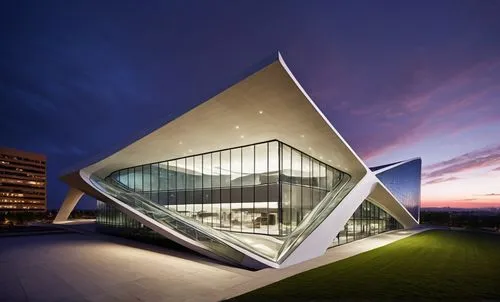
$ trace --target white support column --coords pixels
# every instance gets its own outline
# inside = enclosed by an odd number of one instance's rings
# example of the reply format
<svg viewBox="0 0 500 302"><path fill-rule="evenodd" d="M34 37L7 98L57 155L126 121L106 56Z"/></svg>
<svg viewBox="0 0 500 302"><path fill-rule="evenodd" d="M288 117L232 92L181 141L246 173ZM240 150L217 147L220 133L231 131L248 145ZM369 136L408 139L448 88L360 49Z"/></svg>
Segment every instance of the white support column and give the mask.
<svg viewBox="0 0 500 302"><path fill-rule="evenodd" d="M77 189L73 188L70 187L65 199L60 208L57 215L54 220L53 223L58 223L69 220L68 219L70 214L73 210L78 202L80 200L84 193Z"/></svg>

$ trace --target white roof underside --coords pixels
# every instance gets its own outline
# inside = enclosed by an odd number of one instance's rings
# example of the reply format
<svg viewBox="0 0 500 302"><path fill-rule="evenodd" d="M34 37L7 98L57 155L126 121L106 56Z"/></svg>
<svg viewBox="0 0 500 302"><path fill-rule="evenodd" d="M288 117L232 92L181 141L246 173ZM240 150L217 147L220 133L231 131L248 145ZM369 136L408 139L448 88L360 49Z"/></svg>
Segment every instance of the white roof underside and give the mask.
<svg viewBox="0 0 500 302"><path fill-rule="evenodd" d="M366 174L367 168L364 164L318 109L292 75L282 58L279 56L274 62L149 134L108 157L89 166L85 170L103 177L116 170L134 166L250 144L277 139L309 155L351 175L355 179L359 179Z"/></svg>

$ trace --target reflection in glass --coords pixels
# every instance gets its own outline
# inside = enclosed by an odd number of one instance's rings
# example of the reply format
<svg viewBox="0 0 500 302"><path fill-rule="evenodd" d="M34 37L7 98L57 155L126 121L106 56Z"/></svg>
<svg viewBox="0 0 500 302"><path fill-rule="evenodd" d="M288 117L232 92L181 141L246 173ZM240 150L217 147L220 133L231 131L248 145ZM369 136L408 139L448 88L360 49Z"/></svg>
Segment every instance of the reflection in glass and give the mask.
<svg viewBox="0 0 500 302"><path fill-rule="evenodd" d="M416 159L393 168L376 175L380 180L403 205L416 220L419 221L420 208L421 170L421 159Z"/></svg>
<svg viewBox="0 0 500 302"><path fill-rule="evenodd" d="M369 201L365 200L356 210L347 223L344 228L335 239L332 243L333 246L361 239L391 230L401 229L402 225L398 223L395 219L382 209Z"/></svg>
<svg viewBox="0 0 500 302"><path fill-rule="evenodd" d="M281 142L275 140L267 142L191 156L115 171L111 176L124 185L141 194L150 200L182 215L217 229L238 232L286 236L299 226L316 205L333 189L341 182L341 177L344 173Z"/></svg>

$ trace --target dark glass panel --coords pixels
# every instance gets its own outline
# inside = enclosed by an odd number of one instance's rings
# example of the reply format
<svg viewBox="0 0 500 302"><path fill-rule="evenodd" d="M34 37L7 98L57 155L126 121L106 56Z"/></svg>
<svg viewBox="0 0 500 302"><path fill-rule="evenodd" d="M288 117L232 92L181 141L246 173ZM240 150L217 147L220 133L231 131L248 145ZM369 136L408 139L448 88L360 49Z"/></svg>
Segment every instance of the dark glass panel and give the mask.
<svg viewBox="0 0 500 302"><path fill-rule="evenodd" d="M421 172L421 159L417 159L406 163L405 163L389 170L388 170L376 175L380 180L405 207L417 221L419 220L420 210L420 204Z"/></svg>

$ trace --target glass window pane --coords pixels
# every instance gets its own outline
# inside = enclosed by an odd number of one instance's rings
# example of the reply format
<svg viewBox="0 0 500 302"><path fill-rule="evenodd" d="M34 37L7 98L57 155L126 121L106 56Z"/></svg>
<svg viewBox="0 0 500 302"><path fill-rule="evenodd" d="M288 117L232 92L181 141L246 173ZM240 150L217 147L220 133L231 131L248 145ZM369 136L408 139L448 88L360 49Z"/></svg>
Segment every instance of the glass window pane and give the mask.
<svg viewBox="0 0 500 302"><path fill-rule="evenodd" d="M241 200L241 183L242 160L241 156L242 150L241 148L231 149L231 231L241 231L242 223Z"/></svg>
<svg viewBox="0 0 500 302"><path fill-rule="evenodd" d="M269 160L268 158L269 164L269 174L278 174L279 166L279 161L278 142L276 141L272 141L274 142L269 142L268 150L269 154ZM272 182L277 182L278 180L279 179L274 180L274 178Z"/></svg>
<svg viewBox="0 0 500 302"><path fill-rule="evenodd" d="M177 211L184 215L187 215L186 202L186 190L185 192L186 186L186 158L181 158L183 159L178 159L176 162L177 170L176 174L177 204Z"/></svg>
<svg viewBox="0 0 500 302"><path fill-rule="evenodd" d="M267 179L268 165L268 152L267 143L262 143L264 144L259 144L255 146L255 184L257 185L262 184L266 184L268 183Z"/></svg>
<svg viewBox="0 0 500 302"><path fill-rule="evenodd" d="M229 187L231 182L230 158L230 151L228 150L224 150L226 151L221 151L221 167L220 171L221 177L221 187Z"/></svg>
<svg viewBox="0 0 500 302"><path fill-rule="evenodd" d="M241 186L241 163L242 165L241 158L241 152L242 152L241 148L231 149L231 186Z"/></svg>
<svg viewBox="0 0 500 302"><path fill-rule="evenodd" d="M211 154L206 154L204 155L203 156L203 188L210 188L212 187L211 182L212 174L211 176L212 170L212 159Z"/></svg>
<svg viewBox="0 0 500 302"><path fill-rule="evenodd" d="M302 203L301 205L302 197L302 186L298 185L292 185L291 200L291 219L292 231L302 220Z"/></svg>
<svg viewBox="0 0 500 302"><path fill-rule="evenodd" d="M211 154L212 168L211 174L212 176L211 182L212 184L212 227L220 227L220 215L221 205L220 190L219 188L221 184L220 179L220 168L221 170L220 161L220 152L215 152Z"/></svg>
<svg viewBox="0 0 500 302"><path fill-rule="evenodd" d="M292 179L291 183L300 185L302 182L301 178L302 176L302 161L301 154L298 150L292 149L292 164L291 171Z"/></svg>
<svg viewBox="0 0 500 302"><path fill-rule="evenodd" d="M186 187L186 182L185 178L186 174L186 159L184 158L180 159L179 158L176 162L177 170L176 177L177 175L176 186L177 190L184 190Z"/></svg>
<svg viewBox="0 0 500 302"><path fill-rule="evenodd" d="M220 162L220 152L215 152L211 154L212 166L212 170L211 175L212 173L212 178L211 183L212 181L212 187L216 188L221 186L220 175L220 171L221 167Z"/></svg>
<svg viewBox="0 0 500 302"><path fill-rule="evenodd" d="M195 215L196 219L201 222L203 221L203 193L202 189L203 183L203 157L199 155L194 157L194 195L193 215Z"/></svg>
<svg viewBox="0 0 500 302"><path fill-rule="evenodd" d="M202 179L203 167L202 156L195 156L194 159L194 175L195 173L194 182L194 187L197 188L202 188L202 183L203 183Z"/></svg>
<svg viewBox="0 0 500 302"><path fill-rule="evenodd" d="M203 189L203 204L202 219L203 223L211 226L212 224L212 215L213 217L212 208L212 203L211 196L212 190L210 189Z"/></svg>
<svg viewBox="0 0 500 302"><path fill-rule="evenodd" d="M135 190L135 172L134 168L129 168L128 171L128 185L130 189Z"/></svg>
<svg viewBox="0 0 500 302"><path fill-rule="evenodd" d="M242 185L245 186L253 186L254 184L255 177L254 176L255 173L254 168L254 146L250 146L242 148Z"/></svg>
<svg viewBox="0 0 500 302"><path fill-rule="evenodd" d="M212 225L212 205L211 196L212 164L212 157L210 153L208 154L204 154L202 159L203 161L203 189L204 187L203 194L203 223L208 225Z"/></svg>
<svg viewBox="0 0 500 302"><path fill-rule="evenodd" d="M333 168L329 166L327 166L327 172L326 170L327 176L326 174L327 182L326 188L329 192L330 191L333 189Z"/></svg>
<svg viewBox="0 0 500 302"><path fill-rule="evenodd" d="M186 160L186 211L186 215L190 217L193 217L194 211L194 185L195 181L194 164L194 157L187 157Z"/></svg>
<svg viewBox="0 0 500 302"><path fill-rule="evenodd" d="M169 209L176 210L177 210L176 203L176 187L177 177L176 173L177 169L176 165L176 161L169 161L168 164L168 205Z"/></svg>
<svg viewBox="0 0 500 302"><path fill-rule="evenodd" d="M169 161L168 164L168 190L175 190L176 188L176 172L177 170L175 161Z"/></svg>
<svg viewBox="0 0 500 302"><path fill-rule="evenodd" d="M254 183L255 179L254 160L254 145L242 148L242 214L242 232L246 232L253 233L253 219L255 218L254 211Z"/></svg>
<svg viewBox="0 0 500 302"><path fill-rule="evenodd" d="M281 178L282 182L281 187L282 191L281 198L281 213L279 213L280 226L281 230L280 234L284 235L288 235L291 228L290 224L291 218L291 187L289 184L291 181L291 170L292 162L291 153L291 149L288 145L280 144L281 148L281 164L282 174Z"/></svg>
<svg viewBox="0 0 500 302"><path fill-rule="evenodd" d="M302 154L302 184L306 186L310 186L311 184L311 171L312 169L310 163L310 157L304 154Z"/></svg>
<svg viewBox="0 0 500 302"><path fill-rule="evenodd" d="M320 189L321 187L324 191L327 187L326 182L326 168L325 164L321 163L320 164L320 171L319 169L320 177Z"/></svg>
<svg viewBox="0 0 500 302"><path fill-rule="evenodd" d="M278 207L279 195L279 190L278 177L271 177L279 175L279 145L277 141L273 141L268 143L268 153L269 155L268 160L269 170L268 203L268 211L267 220L268 234L277 235L279 234Z"/></svg>
<svg viewBox="0 0 500 302"><path fill-rule="evenodd" d="M292 183L293 183L290 202L291 214L291 221L292 231L296 227L301 220L301 216L302 210L301 211L302 201L301 189L302 177L301 179L302 173L302 157L300 152L292 148L292 171L293 179Z"/></svg>
<svg viewBox="0 0 500 302"><path fill-rule="evenodd" d="M291 214L290 202L291 196L291 187L289 183L283 182L281 186L282 190L282 194L281 196L282 200L281 204L282 204L280 216L281 220L281 222L280 226L281 230L280 234L283 235L288 235L290 231L291 227L290 228Z"/></svg>
<svg viewBox="0 0 500 302"><path fill-rule="evenodd" d="M220 225L221 229L230 230L230 215L231 211L230 196L230 187L229 189L231 176L230 169L230 150L226 150L221 152L221 161L220 159L221 167L220 171L221 177L221 204Z"/></svg>
<svg viewBox="0 0 500 302"><path fill-rule="evenodd" d="M220 227L221 207L221 196L220 189L218 188L213 188L212 191L212 210L213 214L212 219L212 223L213 227L218 228Z"/></svg>
<svg viewBox="0 0 500 302"><path fill-rule="evenodd" d="M347 242L351 242L354 241L354 221L353 219L349 219L346 228L346 232Z"/></svg>
<svg viewBox="0 0 500 302"><path fill-rule="evenodd" d="M121 170L119 173L119 181L126 186L128 186L128 171L126 170Z"/></svg>
<svg viewBox="0 0 500 302"><path fill-rule="evenodd" d="M151 166L149 165L144 165L143 168L143 189L144 191L149 193L149 192L151 189Z"/></svg>
<svg viewBox="0 0 500 302"><path fill-rule="evenodd" d="M254 231L255 233L266 234L268 233L268 211L269 207L268 202L268 153L268 144L266 143L255 145L255 196L253 224Z"/></svg>
<svg viewBox="0 0 500 302"><path fill-rule="evenodd" d="M281 170L282 176L281 181L291 183L291 173L291 149L288 145L281 144L282 148L281 151L282 151L281 155L282 163Z"/></svg>
<svg viewBox="0 0 500 302"><path fill-rule="evenodd" d="M168 186L168 166L167 162L162 162L160 163L159 164L159 171L160 175L159 178L159 204L163 205L167 205L168 204L167 200L168 200L167 192Z"/></svg>
<svg viewBox="0 0 500 302"><path fill-rule="evenodd" d="M319 187L320 180L319 182L320 174L319 163L317 160L313 159L312 161L313 165L312 173L313 172L312 186L317 187Z"/></svg>
<svg viewBox="0 0 500 302"><path fill-rule="evenodd" d="M154 202L158 202L159 179L159 173L158 164L152 164L151 169L151 190L152 194L151 195L152 198L151 198Z"/></svg>
<svg viewBox="0 0 500 302"><path fill-rule="evenodd" d="M135 177L135 191L138 192L142 192L142 168L141 166L139 167L135 167L134 175Z"/></svg>

